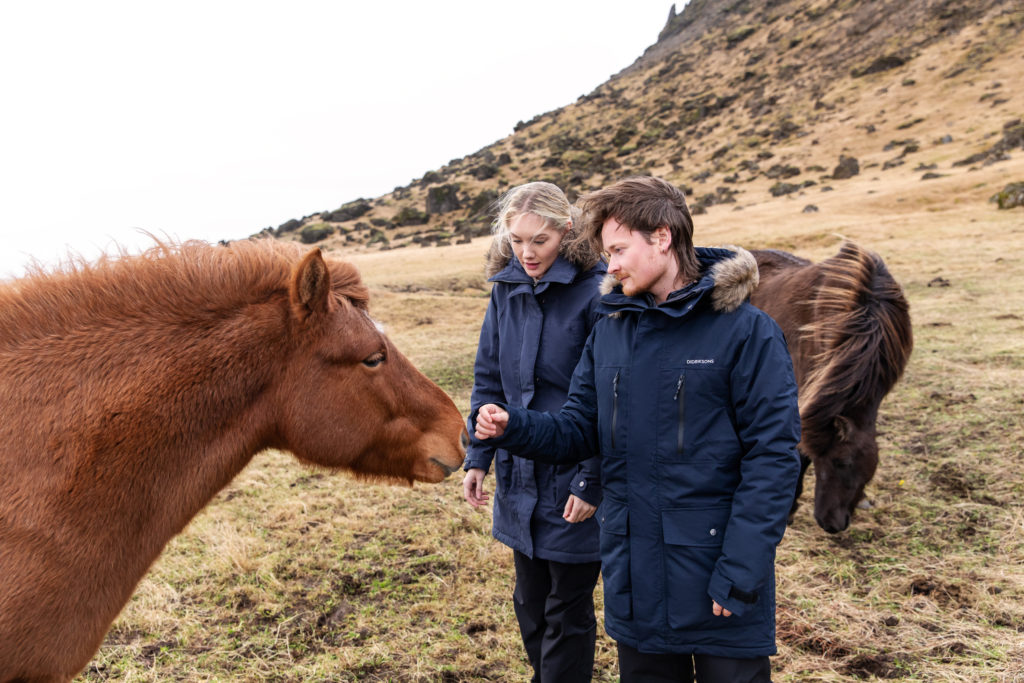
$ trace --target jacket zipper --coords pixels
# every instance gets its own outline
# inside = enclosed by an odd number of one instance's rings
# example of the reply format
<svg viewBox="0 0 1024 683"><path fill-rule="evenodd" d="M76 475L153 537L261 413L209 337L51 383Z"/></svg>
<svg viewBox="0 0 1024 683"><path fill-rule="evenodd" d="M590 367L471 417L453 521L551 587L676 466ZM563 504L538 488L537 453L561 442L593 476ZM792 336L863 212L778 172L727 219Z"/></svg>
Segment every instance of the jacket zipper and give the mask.
<svg viewBox="0 0 1024 683"><path fill-rule="evenodd" d="M615 436L617 424L618 412L618 389L619 375L620 371L617 371L613 380L613 407L611 423L611 444L613 451L615 448Z"/></svg>
<svg viewBox="0 0 1024 683"><path fill-rule="evenodd" d="M674 398L677 402L678 410L677 449L677 455L681 457L683 453L684 435L684 416L685 394L683 390L685 383L685 375L681 374L678 379Z"/></svg>

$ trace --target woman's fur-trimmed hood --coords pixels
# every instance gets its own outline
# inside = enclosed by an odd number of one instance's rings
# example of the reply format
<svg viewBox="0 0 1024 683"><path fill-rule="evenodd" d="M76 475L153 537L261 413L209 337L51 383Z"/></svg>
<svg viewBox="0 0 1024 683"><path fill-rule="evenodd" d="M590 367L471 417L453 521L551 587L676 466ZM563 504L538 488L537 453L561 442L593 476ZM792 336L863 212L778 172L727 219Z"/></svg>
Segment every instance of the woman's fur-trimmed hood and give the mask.
<svg viewBox="0 0 1024 683"><path fill-rule="evenodd" d="M571 228L561 241L559 248L559 254L582 272L588 271L596 265L600 258L591 245L575 228ZM505 268L514 256L511 246L508 240L495 237L492 241L486 257L485 277L489 279Z"/></svg>
<svg viewBox="0 0 1024 683"><path fill-rule="evenodd" d="M709 280L712 287L711 298L713 309L720 312L733 312L748 299L759 283L759 273L756 261L751 253L740 247L729 245L715 248L696 248L698 259L702 266L702 281ZM617 288L618 281L613 274L607 274L602 282L600 289L601 295L607 295Z"/></svg>

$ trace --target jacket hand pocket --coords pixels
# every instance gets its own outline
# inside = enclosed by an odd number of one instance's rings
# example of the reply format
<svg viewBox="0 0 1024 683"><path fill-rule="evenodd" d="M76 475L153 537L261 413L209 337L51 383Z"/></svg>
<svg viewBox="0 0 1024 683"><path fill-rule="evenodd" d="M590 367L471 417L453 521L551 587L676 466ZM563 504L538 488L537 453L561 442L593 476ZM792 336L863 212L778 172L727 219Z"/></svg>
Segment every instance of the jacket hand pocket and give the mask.
<svg viewBox="0 0 1024 683"><path fill-rule="evenodd" d="M724 534L731 510L727 507L720 508L667 510L662 513L663 533L665 548L669 627L676 629L693 629L704 630L735 625L736 617L715 617L712 611L712 600L707 592L710 578L721 552Z"/></svg>

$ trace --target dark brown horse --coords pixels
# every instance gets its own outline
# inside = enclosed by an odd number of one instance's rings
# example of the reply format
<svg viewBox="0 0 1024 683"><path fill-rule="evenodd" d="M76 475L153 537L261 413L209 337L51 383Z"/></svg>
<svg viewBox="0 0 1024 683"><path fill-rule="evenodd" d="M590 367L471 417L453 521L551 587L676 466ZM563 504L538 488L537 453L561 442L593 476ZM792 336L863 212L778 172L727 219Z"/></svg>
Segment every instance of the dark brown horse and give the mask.
<svg viewBox="0 0 1024 683"><path fill-rule="evenodd" d="M87 664L114 619L164 545L263 448L285 449L306 462L382 479L439 482L462 463L466 436L462 417L449 397L400 354L367 315L368 292L352 264L325 261L318 250L307 253L270 241L236 243L224 248L194 243L173 247L159 245L142 256L110 258L49 273L37 272L0 288L0 683L67 681Z"/></svg>
<svg viewBox="0 0 1024 683"><path fill-rule="evenodd" d="M750 301L776 319L785 334L799 387L802 434L800 448L804 469L813 462L815 475L814 515L818 525L831 534L845 530L878 464L876 423L880 402L896 383L907 364L913 345L909 306L900 285L892 278L880 256L847 242L835 256L817 264L778 250L752 250L759 266L760 282Z"/></svg>

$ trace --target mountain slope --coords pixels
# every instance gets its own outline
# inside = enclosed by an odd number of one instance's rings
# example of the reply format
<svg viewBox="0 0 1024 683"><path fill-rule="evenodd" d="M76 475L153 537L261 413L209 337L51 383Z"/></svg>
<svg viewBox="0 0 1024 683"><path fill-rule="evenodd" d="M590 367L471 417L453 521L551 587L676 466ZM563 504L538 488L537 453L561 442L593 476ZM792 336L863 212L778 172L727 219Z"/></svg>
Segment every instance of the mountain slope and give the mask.
<svg viewBox="0 0 1024 683"><path fill-rule="evenodd" d="M695 214L720 205L749 206L768 199L844 189L844 179L854 172L880 174L887 180L962 174L994 162L1018 169L1011 157L1024 147L1024 94L1018 88L1024 61L1024 9L1012 0L770 0L692 0L680 15L673 8L658 41L631 65L577 102L519 124L511 135L373 200L361 199L284 224L271 232L279 238L318 242L326 248L354 247L387 248L465 241L488 232L488 205L503 189L528 180L548 179L574 196L629 174L646 173L662 175L686 189ZM981 202L1002 187L987 187L971 200Z"/></svg>

